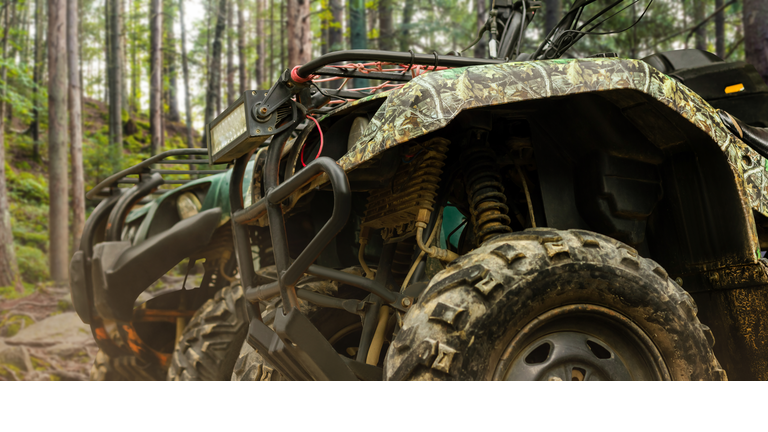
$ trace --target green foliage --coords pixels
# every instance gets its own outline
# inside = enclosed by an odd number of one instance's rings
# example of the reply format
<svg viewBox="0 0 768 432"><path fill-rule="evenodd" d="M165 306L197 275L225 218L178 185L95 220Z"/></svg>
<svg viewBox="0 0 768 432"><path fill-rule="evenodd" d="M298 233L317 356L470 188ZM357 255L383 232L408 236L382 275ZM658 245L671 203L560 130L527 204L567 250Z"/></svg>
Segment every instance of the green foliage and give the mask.
<svg viewBox="0 0 768 432"><path fill-rule="evenodd" d="M16 246L16 254L19 270L24 280L34 282L42 282L49 279L48 264L47 254L38 248L26 246Z"/></svg>

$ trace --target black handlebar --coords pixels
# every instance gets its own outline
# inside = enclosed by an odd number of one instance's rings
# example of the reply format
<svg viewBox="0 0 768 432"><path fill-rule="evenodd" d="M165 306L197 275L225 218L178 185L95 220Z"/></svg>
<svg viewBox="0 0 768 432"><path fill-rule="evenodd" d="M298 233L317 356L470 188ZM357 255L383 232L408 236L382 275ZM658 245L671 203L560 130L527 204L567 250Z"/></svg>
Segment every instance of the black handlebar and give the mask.
<svg viewBox="0 0 768 432"><path fill-rule="evenodd" d="M340 62L363 61L378 61L405 64L415 64L432 66L459 67L477 65L505 63L503 60L487 59L454 56L434 54L417 54L409 52L401 52L360 49L354 50L335 51L314 59L300 67L297 72L300 78L307 78L325 66Z"/></svg>

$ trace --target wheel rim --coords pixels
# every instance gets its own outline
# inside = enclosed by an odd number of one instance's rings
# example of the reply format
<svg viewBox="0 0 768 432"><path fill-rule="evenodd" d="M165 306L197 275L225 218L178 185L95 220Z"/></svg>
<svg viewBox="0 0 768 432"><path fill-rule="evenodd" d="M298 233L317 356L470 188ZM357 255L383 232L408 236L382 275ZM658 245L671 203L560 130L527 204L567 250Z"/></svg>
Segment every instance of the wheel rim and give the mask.
<svg viewBox="0 0 768 432"><path fill-rule="evenodd" d="M541 315L532 321L516 335L503 352L495 369L493 378L497 380L601 381L606 380L669 380L670 376L666 365L659 351L644 331L624 315L599 306L579 304L560 307Z"/></svg>

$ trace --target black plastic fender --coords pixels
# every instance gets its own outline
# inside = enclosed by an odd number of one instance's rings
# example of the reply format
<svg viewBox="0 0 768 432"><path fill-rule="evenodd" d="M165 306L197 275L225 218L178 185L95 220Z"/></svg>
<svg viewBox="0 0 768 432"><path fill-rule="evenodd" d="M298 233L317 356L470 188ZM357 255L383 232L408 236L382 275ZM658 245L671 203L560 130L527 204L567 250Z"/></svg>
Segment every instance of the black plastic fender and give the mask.
<svg viewBox="0 0 768 432"><path fill-rule="evenodd" d="M95 305L99 315L107 319L128 321L132 319L134 303L140 293L179 262L210 242L213 233L218 226L221 219L221 208L213 208L179 222L170 229L135 246L131 246L129 242L104 242L97 245L94 249L92 276Z"/></svg>

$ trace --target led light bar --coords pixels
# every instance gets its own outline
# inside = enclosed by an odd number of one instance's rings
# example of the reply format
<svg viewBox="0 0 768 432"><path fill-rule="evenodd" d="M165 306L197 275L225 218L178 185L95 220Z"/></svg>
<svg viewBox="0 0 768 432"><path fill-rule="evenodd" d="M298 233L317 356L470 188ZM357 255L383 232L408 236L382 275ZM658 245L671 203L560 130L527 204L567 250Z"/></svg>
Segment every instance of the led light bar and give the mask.
<svg viewBox="0 0 768 432"><path fill-rule="evenodd" d="M250 90L243 93L233 104L206 126L205 132L208 144L209 158L212 164L217 164L229 162L247 153L254 148L259 146L268 138L278 131L277 124L287 116L276 113L258 122L253 114L253 108L264 100L268 91L256 90Z"/></svg>

